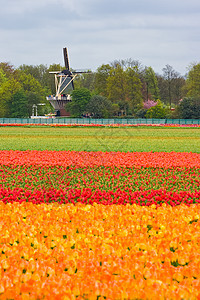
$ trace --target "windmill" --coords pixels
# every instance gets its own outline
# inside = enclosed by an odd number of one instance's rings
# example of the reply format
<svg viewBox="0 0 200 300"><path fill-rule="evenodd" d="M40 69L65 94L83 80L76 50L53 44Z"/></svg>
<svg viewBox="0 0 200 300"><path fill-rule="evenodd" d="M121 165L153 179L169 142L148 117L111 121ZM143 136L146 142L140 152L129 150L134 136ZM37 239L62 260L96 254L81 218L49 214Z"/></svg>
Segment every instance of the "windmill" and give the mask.
<svg viewBox="0 0 200 300"><path fill-rule="evenodd" d="M65 69L61 71L56 71L50 72L48 73L54 74L55 80L56 93L57 94L46 97L47 99L51 104L55 110L56 114L56 116L65 116L70 115L65 111L65 107L68 102L71 102L70 91L74 90L74 80L78 74L89 73L91 72L89 71L71 71L70 69L67 48L63 48L63 52L64 58Z"/></svg>

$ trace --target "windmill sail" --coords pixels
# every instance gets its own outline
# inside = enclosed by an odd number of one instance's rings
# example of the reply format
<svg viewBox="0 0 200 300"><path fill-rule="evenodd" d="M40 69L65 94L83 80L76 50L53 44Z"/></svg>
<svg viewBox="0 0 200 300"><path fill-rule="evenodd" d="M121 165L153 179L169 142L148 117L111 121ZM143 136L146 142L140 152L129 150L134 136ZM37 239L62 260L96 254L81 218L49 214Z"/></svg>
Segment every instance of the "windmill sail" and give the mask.
<svg viewBox="0 0 200 300"><path fill-rule="evenodd" d="M73 80L69 77L62 76L60 79L59 94L68 94L74 89Z"/></svg>
<svg viewBox="0 0 200 300"><path fill-rule="evenodd" d="M64 60L65 66L67 71L68 70L70 69L69 66L69 62L67 48L63 48Z"/></svg>

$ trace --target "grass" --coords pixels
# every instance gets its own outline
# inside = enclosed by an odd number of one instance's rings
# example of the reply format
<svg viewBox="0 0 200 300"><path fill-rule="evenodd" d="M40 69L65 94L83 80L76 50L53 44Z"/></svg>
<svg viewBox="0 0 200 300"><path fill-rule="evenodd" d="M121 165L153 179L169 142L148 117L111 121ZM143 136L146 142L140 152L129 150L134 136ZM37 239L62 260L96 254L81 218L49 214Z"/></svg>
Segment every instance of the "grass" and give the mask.
<svg viewBox="0 0 200 300"><path fill-rule="evenodd" d="M92 127L75 128L33 127L0 127L0 150L59 150L92 151L120 151L129 152L137 151L142 152L146 151L161 152L159 151L169 152L173 151L178 152L193 152L200 153L200 128L181 128L143 127L125 128L108 128L100 127L96 128Z"/></svg>

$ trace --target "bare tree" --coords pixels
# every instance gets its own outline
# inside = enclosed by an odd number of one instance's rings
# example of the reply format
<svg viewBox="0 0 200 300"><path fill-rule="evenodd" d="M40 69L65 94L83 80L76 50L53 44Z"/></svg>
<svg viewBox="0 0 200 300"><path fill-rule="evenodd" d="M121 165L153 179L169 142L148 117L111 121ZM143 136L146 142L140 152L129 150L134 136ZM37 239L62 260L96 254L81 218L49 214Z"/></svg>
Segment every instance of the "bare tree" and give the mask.
<svg viewBox="0 0 200 300"><path fill-rule="evenodd" d="M163 70L163 76L167 83L168 96L169 106L170 104L170 108L171 110L172 100L172 95L173 83L174 83L176 79L181 77L179 73L174 70L173 67L167 64Z"/></svg>
<svg viewBox="0 0 200 300"><path fill-rule="evenodd" d="M143 67L142 63L138 60L133 60L132 58L128 58L128 59L115 60L109 64L114 68L116 68L118 66L122 67L124 71L125 69L126 71L126 69L135 67L138 71L138 73L142 73L143 71Z"/></svg>

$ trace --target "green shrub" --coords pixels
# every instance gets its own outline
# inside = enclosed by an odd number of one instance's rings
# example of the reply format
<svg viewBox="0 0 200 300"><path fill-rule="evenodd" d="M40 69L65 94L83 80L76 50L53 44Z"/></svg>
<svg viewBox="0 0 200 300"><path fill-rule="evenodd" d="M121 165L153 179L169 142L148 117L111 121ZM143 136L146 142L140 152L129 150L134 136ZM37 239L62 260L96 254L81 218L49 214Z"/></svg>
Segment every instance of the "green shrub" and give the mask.
<svg viewBox="0 0 200 300"><path fill-rule="evenodd" d="M149 119L153 118L157 119L161 119L166 118L166 114L167 114L166 110L163 105L161 101L159 100L157 100L157 105L152 107L147 110L145 117Z"/></svg>
<svg viewBox="0 0 200 300"><path fill-rule="evenodd" d="M178 107L178 110L180 118L185 119L199 119L200 117L200 97L196 96L198 97L185 97L182 101L181 99L180 103Z"/></svg>

